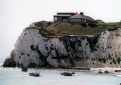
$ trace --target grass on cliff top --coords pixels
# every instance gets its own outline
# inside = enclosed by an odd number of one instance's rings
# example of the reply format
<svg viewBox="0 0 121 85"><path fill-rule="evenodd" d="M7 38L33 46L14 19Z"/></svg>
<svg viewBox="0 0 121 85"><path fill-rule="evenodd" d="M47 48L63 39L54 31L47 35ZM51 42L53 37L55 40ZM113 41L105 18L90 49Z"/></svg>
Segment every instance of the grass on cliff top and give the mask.
<svg viewBox="0 0 121 85"><path fill-rule="evenodd" d="M97 22L97 26L100 27L105 28L109 30L119 28L121 28L121 22L113 22L107 23L101 20L96 20Z"/></svg>
<svg viewBox="0 0 121 85"><path fill-rule="evenodd" d="M49 26L48 26L47 30L54 32L56 35L65 35L63 36L68 35L97 35L104 31L105 29L106 28L92 27L84 27L80 25L74 25L67 23L55 23L57 24L54 23L52 24Z"/></svg>
<svg viewBox="0 0 121 85"><path fill-rule="evenodd" d="M50 22L43 21L37 22L34 24L38 27L36 28L40 28L39 30L41 35L48 37L58 37L56 36L61 37L71 35L77 35L81 36L86 35L91 35L95 36L100 34L102 32L106 30L113 30L117 28L121 28L121 22L110 23L106 23L100 20L97 20L97 26L95 27L87 27L89 26L84 27L80 25L76 25L72 24L74 25L68 23L64 23Z"/></svg>

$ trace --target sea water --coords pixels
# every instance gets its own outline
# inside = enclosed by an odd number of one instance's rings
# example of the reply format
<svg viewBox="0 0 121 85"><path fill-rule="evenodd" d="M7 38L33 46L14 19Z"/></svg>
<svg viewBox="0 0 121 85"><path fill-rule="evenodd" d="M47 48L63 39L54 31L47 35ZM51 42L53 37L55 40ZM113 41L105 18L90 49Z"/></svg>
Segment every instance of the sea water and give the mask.
<svg viewBox="0 0 121 85"><path fill-rule="evenodd" d="M75 72L74 76L65 76L59 74L64 71L60 70L56 70L44 69L29 69L28 72L22 72L21 69L17 68L5 68L1 67L0 70L0 85L120 85L121 81L121 77L118 77L114 75L110 74L100 74L88 72ZM40 77L37 77L29 76L30 71L31 72L38 72L40 73Z"/></svg>

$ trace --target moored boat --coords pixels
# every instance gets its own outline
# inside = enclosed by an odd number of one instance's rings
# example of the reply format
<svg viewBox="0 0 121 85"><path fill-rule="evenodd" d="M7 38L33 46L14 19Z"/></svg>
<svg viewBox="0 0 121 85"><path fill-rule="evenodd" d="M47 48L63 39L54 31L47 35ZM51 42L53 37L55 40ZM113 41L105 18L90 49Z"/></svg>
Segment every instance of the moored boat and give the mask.
<svg viewBox="0 0 121 85"><path fill-rule="evenodd" d="M29 76L39 77L41 75L38 73L29 73Z"/></svg>
<svg viewBox="0 0 121 85"><path fill-rule="evenodd" d="M61 75L68 76L74 76L72 75L76 73L73 72L69 73L71 72L64 72L62 73L61 74Z"/></svg>

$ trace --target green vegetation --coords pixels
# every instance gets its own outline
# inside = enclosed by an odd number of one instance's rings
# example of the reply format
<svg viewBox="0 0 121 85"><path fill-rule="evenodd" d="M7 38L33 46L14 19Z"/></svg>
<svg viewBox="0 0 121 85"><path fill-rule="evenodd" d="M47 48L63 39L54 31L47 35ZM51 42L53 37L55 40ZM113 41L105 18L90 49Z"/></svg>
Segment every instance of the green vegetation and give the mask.
<svg viewBox="0 0 121 85"><path fill-rule="evenodd" d="M83 36L87 35L91 35L95 36L100 34L102 32L106 30L114 30L118 28L121 28L121 22L107 23L103 22L105 21L100 20L96 20L97 24L98 25L94 27L90 27L88 26L84 27L80 25L77 24L73 25L75 24L65 23L49 22L44 21L36 22L35 23L36 28L35 26L35 28L29 27L30 30L30 28L34 29L38 29L40 34L41 34L46 37L61 37L71 35Z"/></svg>
<svg viewBox="0 0 121 85"><path fill-rule="evenodd" d="M72 25L68 23L60 23L56 24L55 23L51 24L49 27L48 25L48 30L55 33L57 35L65 36L66 34L66 36L69 35L97 35L104 31L105 29L106 28L92 27L84 27L80 25Z"/></svg>
<svg viewBox="0 0 121 85"><path fill-rule="evenodd" d="M97 26L103 28L110 30L115 30L117 28L121 28L121 22L115 22L105 23L105 22L101 20L97 20Z"/></svg>
<svg viewBox="0 0 121 85"><path fill-rule="evenodd" d="M32 26L25 28L28 29L35 29L39 30L39 33L43 36L48 37L49 36L53 36L54 34L50 31L46 30L47 26L48 26L52 23L51 22L39 21L41 22L37 22L33 23L35 24L35 27L30 27Z"/></svg>

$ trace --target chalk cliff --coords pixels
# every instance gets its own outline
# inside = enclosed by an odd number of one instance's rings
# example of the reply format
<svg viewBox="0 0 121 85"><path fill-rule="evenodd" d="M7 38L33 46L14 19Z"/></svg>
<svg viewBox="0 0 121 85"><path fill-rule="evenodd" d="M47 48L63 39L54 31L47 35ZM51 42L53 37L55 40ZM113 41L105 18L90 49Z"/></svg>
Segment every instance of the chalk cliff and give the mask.
<svg viewBox="0 0 121 85"><path fill-rule="evenodd" d="M121 65L121 29L119 29L111 31L106 31L97 36L73 36L55 37L44 37L41 31L43 30L36 28L34 24L31 24L29 27L24 30L18 39L15 45L15 47L11 54L10 58L8 59L4 62L4 66L8 66L9 67L11 63L14 66L18 66L37 67L120 67Z"/></svg>

